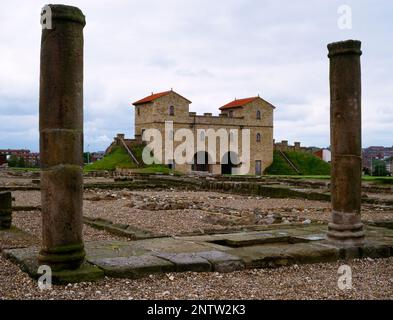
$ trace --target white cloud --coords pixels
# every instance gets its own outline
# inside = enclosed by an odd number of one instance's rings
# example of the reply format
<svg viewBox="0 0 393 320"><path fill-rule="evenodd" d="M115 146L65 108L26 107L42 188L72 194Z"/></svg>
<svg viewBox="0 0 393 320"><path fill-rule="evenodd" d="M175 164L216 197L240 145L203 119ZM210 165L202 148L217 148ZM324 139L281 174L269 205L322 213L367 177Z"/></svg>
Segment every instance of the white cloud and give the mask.
<svg viewBox="0 0 393 320"><path fill-rule="evenodd" d="M392 145L393 117L392 105L393 67L393 47L391 40L393 5L389 0L374 2L365 0L345 1L353 10L353 30L340 30L337 26L337 7L343 3L337 0L294 1L252 0L187 0L105 1L76 0L62 2L80 7L86 15L87 23L85 31L85 143L92 150L104 149L118 131L133 136L133 113L132 102L150 93L172 88L193 101L191 111L218 113L218 107L233 99L259 94L276 106L274 135L276 139L300 140L303 144L329 146L329 101L327 43L350 38L363 40L363 141L365 146L373 144ZM42 1L33 0L22 3L1 1L0 21L0 148L8 146L38 148L38 99L40 30L39 17ZM16 125L2 125L7 122Z"/></svg>

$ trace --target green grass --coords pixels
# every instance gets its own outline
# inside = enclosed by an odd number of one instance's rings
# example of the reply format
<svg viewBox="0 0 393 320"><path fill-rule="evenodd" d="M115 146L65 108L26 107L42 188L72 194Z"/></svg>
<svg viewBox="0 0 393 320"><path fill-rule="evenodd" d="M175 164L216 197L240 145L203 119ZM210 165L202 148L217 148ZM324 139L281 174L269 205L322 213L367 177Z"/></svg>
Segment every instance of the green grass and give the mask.
<svg viewBox="0 0 393 320"><path fill-rule="evenodd" d="M135 173L148 174L161 173L166 174L173 173L176 175L181 175L181 173L170 169L166 166L165 165L161 165L155 164L156 165L152 165L142 168L135 169L133 170Z"/></svg>
<svg viewBox="0 0 393 320"><path fill-rule="evenodd" d="M330 171L331 167L330 164L324 161L312 154L307 152L288 151L284 153L298 169L302 175L330 175Z"/></svg>
<svg viewBox="0 0 393 320"><path fill-rule="evenodd" d="M277 178L285 178L311 180L330 180L330 175L268 175L266 176L271 176ZM362 180L368 182L373 182L373 183L393 185L393 177L387 177L367 176L362 176Z"/></svg>
<svg viewBox="0 0 393 320"><path fill-rule="evenodd" d="M114 147L112 152L104 156L104 158L100 160L93 163L89 164L84 167L84 171L96 171L103 170L112 171L116 169L116 168L131 169L137 173L151 174L156 173L161 173L168 174L172 172L178 174L177 172L174 172L166 166L157 164L150 165L146 165L139 167L132 161L126 150L121 147ZM132 152L139 162L142 163L142 154L144 146L140 145L132 148Z"/></svg>
<svg viewBox="0 0 393 320"><path fill-rule="evenodd" d="M266 174L269 175L295 175L297 174L289 165L280 155L278 151L274 151L273 156L273 162L266 170Z"/></svg>
<svg viewBox="0 0 393 320"><path fill-rule="evenodd" d="M287 156L300 172L300 175L305 176L330 176L330 164L325 162L319 158L310 153L304 152L289 151L284 153ZM295 171L283 158L278 151L274 151L273 158L273 162L271 166L266 170L266 174L271 175L298 175Z"/></svg>
<svg viewBox="0 0 393 320"><path fill-rule="evenodd" d="M302 180L300 179L309 180L328 180L330 179L330 175L291 175L277 175L269 174L266 176L269 176L277 178L286 178L297 179Z"/></svg>
<svg viewBox="0 0 393 320"><path fill-rule="evenodd" d="M39 167L27 168L13 167L9 167L9 169L14 171L29 172L39 172L41 169Z"/></svg>
<svg viewBox="0 0 393 320"><path fill-rule="evenodd" d="M382 184L384 184L393 185L393 177L387 177L369 176L363 176L362 179L364 181L368 181L377 183Z"/></svg>
<svg viewBox="0 0 393 320"><path fill-rule="evenodd" d="M86 165L84 168L85 171L89 171L104 170L112 171L118 168L128 168L128 169L137 167L135 163L131 161L130 157L124 149L120 147L116 147L110 154L105 155L102 159L90 164Z"/></svg>

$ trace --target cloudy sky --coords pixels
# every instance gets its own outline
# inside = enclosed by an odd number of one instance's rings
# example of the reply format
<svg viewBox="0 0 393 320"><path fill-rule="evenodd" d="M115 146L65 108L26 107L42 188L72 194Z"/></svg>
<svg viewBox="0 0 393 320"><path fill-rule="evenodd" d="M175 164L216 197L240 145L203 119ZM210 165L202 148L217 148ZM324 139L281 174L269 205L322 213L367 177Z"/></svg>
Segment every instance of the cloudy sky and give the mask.
<svg viewBox="0 0 393 320"><path fill-rule="evenodd" d="M389 0L372 1L368 0L345 1L325 0L164 0L77 0L71 1L63 0L61 3L78 6L86 14L85 41L85 150L104 150L119 131L132 138L134 132L133 123L134 112L131 103L147 95L172 88L192 101L191 111L218 113L218 107L236 98L260 95L275 105L274 136L276 140L300 141L305 145L329 146L329 101L327 43L348 39L360 39L363 43L362 69L363 77L363 146L376 145L393 146L393 2ZM0 148L28 148L38 152L38 98L40 27L40 11L45 2L33 0L11 1L0 0ZM349 5L352 11L352 29L340 29L337 22L341 15L337 9L342 5Z"/></svg>

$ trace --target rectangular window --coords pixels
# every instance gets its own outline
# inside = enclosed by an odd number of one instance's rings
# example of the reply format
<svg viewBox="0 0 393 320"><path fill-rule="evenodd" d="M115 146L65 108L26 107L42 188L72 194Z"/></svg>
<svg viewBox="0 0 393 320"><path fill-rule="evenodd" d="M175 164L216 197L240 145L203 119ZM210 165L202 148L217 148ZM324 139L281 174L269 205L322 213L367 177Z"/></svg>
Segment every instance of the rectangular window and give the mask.
<svg viewBox="0 0 393 320"><path fill-rule="evenodd" d="M255 163L255 174L257 175L261 175L261 160L256 160Z"/></svg>

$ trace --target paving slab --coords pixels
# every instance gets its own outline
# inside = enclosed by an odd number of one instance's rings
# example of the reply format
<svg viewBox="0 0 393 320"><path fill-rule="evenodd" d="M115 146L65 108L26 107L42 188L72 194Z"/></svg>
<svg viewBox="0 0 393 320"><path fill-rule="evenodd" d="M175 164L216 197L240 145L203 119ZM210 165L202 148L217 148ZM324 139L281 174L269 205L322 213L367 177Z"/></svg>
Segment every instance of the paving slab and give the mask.
<svg viewBox="0 0 393 320"><path fill-rule="evenodd" d="M127 257L132 256L141 256L151 251L147 250L140 245L138 241L126 241L104 240L101 241L91 241L85 242L86 258L88 260L95 260L103 258Z"/></svg>
<svg viewBox="0 0 393 320"><path fill-rule="evenodd" d="M171 262L176 265L176 271L179 272L191 271L196 272L205 272L212 271L212 266L208 260L203 258L196 253L159 253L154 255L161 258L162 258Z"/></svg>
<svg viewBox="0 0 393 320"><path fill-rule="evenodd" d="M141 230L133 226L125 224L117 224L105 219L99 218L84 217L83 219L84 223L90 226L100 230L104 230L110 233L117 235L123 236L133 240L148 239L148 238L163 237L161 236L156 236L152 233L147 231Z"/></svg>
<svg viewBox="0 0 393 320"><path fill-rule="evenodd" d="M155 256L149 255L141 255L143 256L119 257L114 258L94 259L89 261L103 270L106 276L115 277L125 278L129 278L133 279L142 277L146 275L154 273L176 272L176 265L173 263Z"/></svg>
<svg viewBox="0 0 393 320"><path fill-rule="evenodd" d="M275 234L277 233L260 232L255 233L242 233L229 235L220 240L213 241L214 243L219 244L226 246L233 247L240 247L253 245L257 245L269 243L288 242L290 237L287 233Z"/></svg>
<svg viewBox="0 0 393 320"><path fill-rule="evenodd" d="M37 239L28 233L17 228L13 226L10 227L12 228L5 230L0 230L0 251L6 249L20 247L24 247L32 245L38 242L38 239Z"/></svg>
<svg viewBox="0 0 393 320"><path fill-rule="evenodd" d="M65 284L79 282L86 282L95 281L104 278L104 272L97 267L85 261L79 268L74 270L56 271L52 271L52 284ZM37 273L40 265L37 258L39 251L39 247L29 247L27 248L7 249L2 252L3 256L9 259L20 266L21 270L29 274L33 279L37 279L42 275Z"/></svg>
<svg viewBox="0 0 393 320"><path fill-rule="evenodd" d="M211 263L213 267L213 271L220 272L230 272L244 269L245 265L241 257L230 254L220 251L213 250L211 251L197 252L196 254L201 257L207 260Z"/></svg>
<svg viewBox="0 0 393 320"><path fill-rule="evenodd" d="M322 233L315 233L317 234L312 234L300 235L292 236L290 237L290 241L291 243L302 242L306 242L319 241L326 240L326 234Z"/></svg>
<svg viewBox="0 0 393 320"><path fill-rule="evenodd" d="M153 252L172 253L189 253L209 250L209 243L205 242L199 241L199 239L194 239L188 240L181 238L170 237L166 238L158 238L136 241L141 249L148 250Z"/></svg>
<svg viewBox="0 0 393 320"><path fill-rule="evenodd" d="M80 281L88 281L101 278L105 275L110 277L137 278L156 273L195 271L196 272L229 272L246 268L270 268L297 264L327 262L345 259L363 258L367 257L376 258L393 256L393 230L374 226L366 226L367 239L365 245L361 247L338 247L326 240L326 225L315 225L296 228L288 228L266 229L254 231L197 236L156 238L131 241L115 241L107 240L85 242L86 256L86 262L80 269L72 271L66 271L54 274L54 282L60 283ZM20 265L21 269L37 279L38 265L37 258L39 247L18 248L3 250L3 255ZM14 230L16 237L25 237L26 235ZM0 232L0 237L5 235Z"/></svg>
<svg viewBox="0 0 393 320"><path fill-rule="evenodd" d="M247 268L269 268L289 265L294 264L325 262L333 261L337 260L339 253L337 248L327 247L312 243L299 243L293 244L278 243L274 244L270 244L244 247L231 249L228 253L241 257L245 263Z"/></svg>
<svg viewBox="0 0 393 320"><path fill-rule="evenodd" d="M274 228L261 227L260 230L243 232L236 232L220 234L205 235L191 236L177 236L176 239L205 242L212 242L218 240L226 239L234 237L245 236L250 237L254 236L259 237L277 237L277 238L285 236L303 236L315 234L326 234L327 226L323 224L317 224L315 225L299 226L291 228L287 226L284 228L281 226L274 229Z"/></svg>

